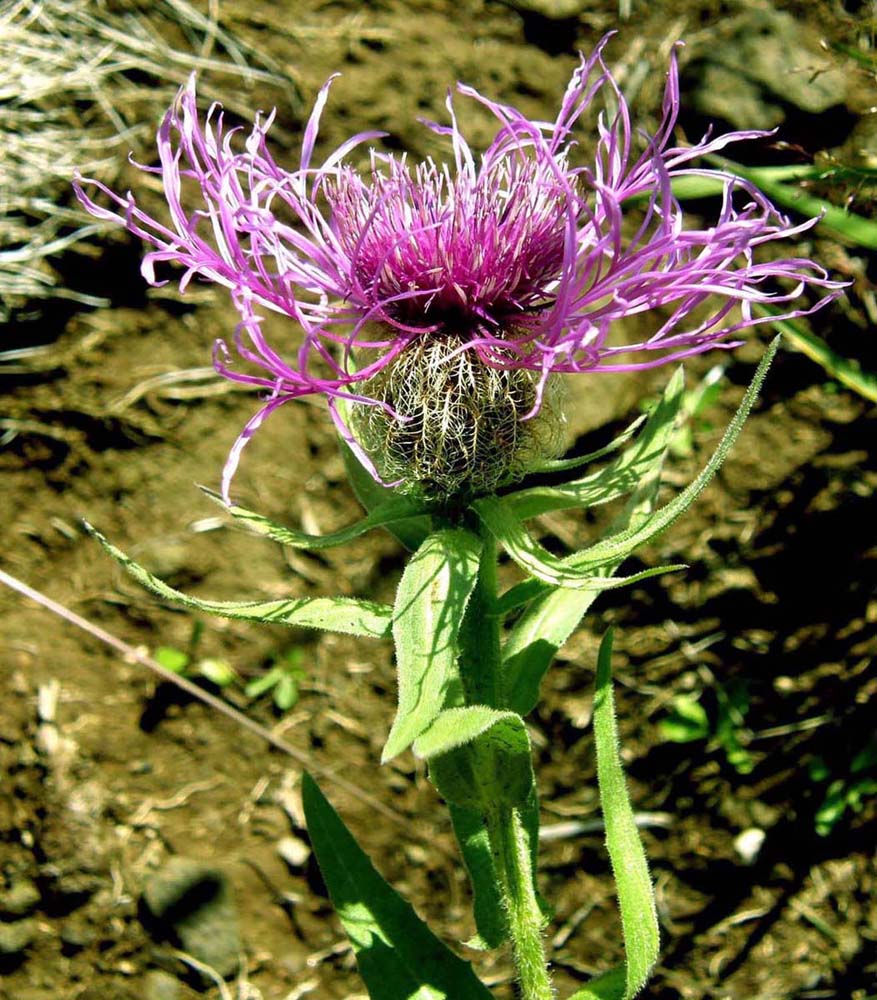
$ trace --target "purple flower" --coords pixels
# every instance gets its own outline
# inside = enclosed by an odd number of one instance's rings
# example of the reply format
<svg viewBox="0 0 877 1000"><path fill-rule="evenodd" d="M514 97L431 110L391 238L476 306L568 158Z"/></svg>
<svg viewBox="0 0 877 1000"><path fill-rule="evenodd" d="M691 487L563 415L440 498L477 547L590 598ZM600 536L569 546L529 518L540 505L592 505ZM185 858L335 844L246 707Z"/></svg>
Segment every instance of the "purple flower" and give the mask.
<svg viewBox="0 0 877 1000"><path fill-rule="evenodd" d="M608 37L575 69L554 122L537 122L460 84L457 92L482 104L497 118L498 130L489 148L477 159L457 126L450 93L447 100L450 125L426 124L449 141L453 163L418 162L371 150L369 170L359 171L346 162L350 152L383 133L358 133L318 165L312 163L319 123L333 79L321 89L304 133L299 166L285 171L272 158L265 141L273 116L257 117L249 136L224 127L222 108L214 104L200 121L193 81L181 93L158 130L159 167L142 169L161 175L172 221L168 226L142 212L131 193L122 198L95 180L75 179L76 192L87 209L100 218L117 220L153 246L142 261L144 278L157 286L155 263L169 261L184 266L181 290L195 274L228 287L240 316L233 348L246 367L240 370L228 344L216 344L215 367L229 379L266 388L269 397L236 440L223 475L225 496L243 447L266 416L290 399L322 392L340 432L366 466L378 474L338 406L342 400L378 408L402 426L416 415L400 411L396 399L372 391L406 352L413 356L441 337L450 343L445 362L461 356L487 370L531 372L523 421L542 407L545 383L552 373L621 371L652 367L716 347L735 347L734 333L767 320L752 315L753 303L779 306L784 318L808 314L837 296L842 286L811 260L794 257L755 262L759 245L800 234L817 220L793 226L755 186L722 171L692 166L694 159L765 132L734 132L684 148L671 145L679 104L677 58L671 57L658 132L642 138L638 155L626 102L601 56ZM718 179L724 188L718 217L708 229L688 226L670 184L684 175ZM281 345L267 343L260 326L264 308L285 314L301 329ZM650 312L653 332L637 344L613 342L615 320ZM595 116L596 152L584 163L574 135L598 95L610 109ZM201 190L201 207L186 210L183 191L194 181ZM793 305L809 285L822 291L810 307ZM114 207L103 207L84 191L83 184L100 189Z"/></svg>

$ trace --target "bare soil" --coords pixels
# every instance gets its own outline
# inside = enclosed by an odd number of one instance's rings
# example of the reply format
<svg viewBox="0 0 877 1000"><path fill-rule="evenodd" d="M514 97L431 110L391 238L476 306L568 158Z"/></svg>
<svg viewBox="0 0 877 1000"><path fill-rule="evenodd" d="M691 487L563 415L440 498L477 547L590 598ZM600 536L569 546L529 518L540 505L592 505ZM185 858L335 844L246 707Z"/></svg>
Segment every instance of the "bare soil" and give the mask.
<svg viewBox="0 0 877 1000"><path fill-rule="evenodd" d="M560 996L620 959L619 924L599 820L590 722L595 650L607 623L617 625L616 673L624 754L658 892L664 952L646 997L739 1000L855 998L877 993L877 797L866 798L824 834L816 828L830 781L851 781L850 763L873 736L877 673L874 408L799 354L783 350L742 440L717 480L686 518L640 557L643 563L685 561L689 570L602 598L549 673L532 725L544 825L555 834L543 844L540 885L557 912L548 933ZM304 834L298 795L301 764L29 601L1 590L0 758L5 774L0 821L0 931L28 919L29 946L0 953L0 999L9 1000L158 998L155 969L181 973L181 997L219 997L216 987L202 987L144 929L137 909L145 878L173 854L215 864L231 881L245 949L245 971L226 987L236 998L358 997L364 990L312 859L292 869L277 854L280 839ZM186 299L146 294L137 273L138 245L121 237L98 261L69 261L70 281L113 298L111 308L94 312L62 302L7 329L7 345L53 344L43 369L3 377L4 446L0 452L1 566L137 648L188 647L193 618L152 599L118 571L79 526L83 516L172 585L215 598L343 593L390 601L405 555L390 535L374 533L342 549L295 555L230 527L194 484L215 485L228 449L256 403L247 393L194 384L190 398L148 381L163 372L208 365L213 339L231 332L236 318L221 288ZM762 3L637 2L626 25L608 0L572 4L569 18L546 17L535 2L297 3L282 11L266 0L253 0L233 21L295 75L302 93L311 96L332 71L343 71L324 119L327 148L360 129L386 128L389 146L421 156L441 150L416 116L441 118L446 88L459 78L542 119L553 114L577 57L611 27L621 28L608 53L632 91L640 121L654 121L669 44L686 38L683 127L699 132L698 69ZM225 697L296 747L381 871L449 942L472 936L469 892L444 808L412 755L378 766L393 708L395 680L389 644L205 619L198 655L225 658L245 680L257 676L279 656L300 648L307 673L297 705L286 715L231 688ZM346 482L331 423L322 406L303 403L277 413L249 447L236 487L242 503L269 516L328 532L356 519L360 510ZM812 40L812 64L777 67L777 73L841 72L848 81L843 132L830 142L873 164L877 151L866 110L877 103L873 76L819 46L819 40L866 45L868 4L778 3ZM874 369L872 260L817 233L800 246L857 282L846 300L816 319L815 328L838 351ZM609 439L668 375L604 376L572 384L571 440L583 452ZM695 421L693 443L667 469L666 497L696 474L738 401L766 339L755 336L727 362L720 399ZM745 691L749 704L733 726L752 769L736 767L718 738L670 743L660 727L679 694L698 695L714 720L731 693ZM753 163L807 156L825 149L827 115L785 103L797 149L754 148ZM547 517L543 537L581 545L606 521L602 514ZM501 999L514 996L507 957L463 950ZM296 142L307 102L278 108L279 123ZM59 684L55 721L39 723L38 691ZM38 891L21 912L8 913L8 901L24 884ZM764 831L760 850L748 857L737 839L748 830ZM336 786L334 774L356 783L371 803ZM472 132L488 139L487 122L472 114ZM691 364L691 383L718 359ZM857 191L854 207L867 210L868 191ZM261 107L272 97L240 94ZM278 340L287 321L270 320Z"/></svg>

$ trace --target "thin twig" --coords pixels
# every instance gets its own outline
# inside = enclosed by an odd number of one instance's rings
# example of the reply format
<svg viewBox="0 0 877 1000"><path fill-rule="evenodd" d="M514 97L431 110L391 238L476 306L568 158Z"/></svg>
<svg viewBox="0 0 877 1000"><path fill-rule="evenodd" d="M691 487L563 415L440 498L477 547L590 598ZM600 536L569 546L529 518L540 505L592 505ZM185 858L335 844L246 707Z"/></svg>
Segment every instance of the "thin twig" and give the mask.
<svg viewBox="0 0 877 1000"><path fill-rule="evenodd" d="M315 775L333 782L341 789L398 825L411 829L411 821L352 783L340 777L221 699L204 690L190 680L167 669L151 657L4 571L0 568L0 581L15 591L25 596L119 652L126 658L145 666L167 682L177 686L192 696L261 738L277 749L287 754Z"/></svg>

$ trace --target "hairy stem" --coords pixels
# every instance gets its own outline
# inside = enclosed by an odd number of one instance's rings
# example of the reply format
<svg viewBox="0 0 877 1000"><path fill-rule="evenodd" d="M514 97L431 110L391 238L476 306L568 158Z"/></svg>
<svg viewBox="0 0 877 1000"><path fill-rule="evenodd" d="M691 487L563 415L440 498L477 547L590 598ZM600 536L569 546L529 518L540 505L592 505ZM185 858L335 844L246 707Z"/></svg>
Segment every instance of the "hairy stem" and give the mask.
<svg viewBox="0 0 877 1000"><path fill-rule="evenodd" d="M488 812L485 818L500 897L504 908L523 1000L549 1000L553 997L542 938L543 917L535 893L530 849L520 810L498 801ZM485 531L479 575L460 634L460 668L467 705L481 704L500 709L506 708L502 682L501 632L502 616L498 610L497 591L497 553L495 540Z"/></svg>
<svg viewBox="0 0 877 1000"><path fill-rule="evenodd" d="M535 895L528 843L518 810L508 807L502 807L486 819L493 858L508 923L514 958L521 986L522 1000L551 1000L553 993L547 968L542 935L543 917Z"/></svg>

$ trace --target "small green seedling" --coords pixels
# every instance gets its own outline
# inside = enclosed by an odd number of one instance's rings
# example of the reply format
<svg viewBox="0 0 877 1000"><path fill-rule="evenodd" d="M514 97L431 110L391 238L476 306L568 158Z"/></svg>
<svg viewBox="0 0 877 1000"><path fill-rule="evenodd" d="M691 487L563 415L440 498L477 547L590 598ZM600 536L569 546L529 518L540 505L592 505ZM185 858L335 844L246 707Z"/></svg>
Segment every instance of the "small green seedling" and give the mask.
<svg viewBox="0 0 877 1000"><path fill-rule="evenodd" d="M288 711L298 702L300 682L308 675L302 667L303 653L300 648L293 648L277 659L267 673L250 681L245 688L245 693L251 700L259 697L270 690L272 694L272 700L279 711Z"/></svg>
<svg viewBox="0 0 877 1000"><path fill-rule="evenodd" d="M755 765L754 758L745 747L748 737L748 732L745 726L745 716L749 706L749 695L744 683L736 683L726 687L716 684L717 712L712 722L706 710L700 703L699 698L681 694L672 699L670 714L659 722L660 731L667 741L682 743L712 739L724 750L727 761L740 775L750 774Z"/></svg>
<svg viewBox="0 0 877 1000"><path fill-rule="evenodd" d="M828 836L848 810L857 813L864 808L864 800L877 794L877 736L872 736L866 745L855 755L850 763L848 776L832 779L826 789L823 800L814 817L815 830L821 836ZM810 762L808 773L812 781L819 783L831 780L832 772L823 758L817 757Z"/></svg>
<svg viewBox="0 0 877 1000"><path fill-rule="evenodd" d="M189 678L203 678L220 688L226 688L237 680L238 676L232 667L226 660L211 657L197 658L196 653L203 631L203 624L196 620L193 624L187 651L171 646L159 646L153 652L154 659L162 666L176 674Z"/></svg>

